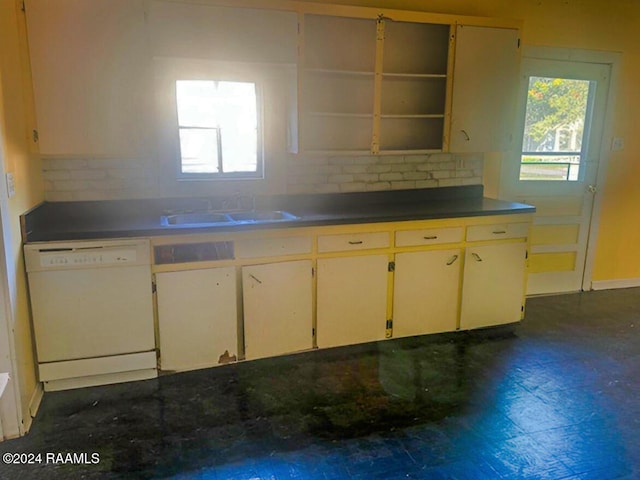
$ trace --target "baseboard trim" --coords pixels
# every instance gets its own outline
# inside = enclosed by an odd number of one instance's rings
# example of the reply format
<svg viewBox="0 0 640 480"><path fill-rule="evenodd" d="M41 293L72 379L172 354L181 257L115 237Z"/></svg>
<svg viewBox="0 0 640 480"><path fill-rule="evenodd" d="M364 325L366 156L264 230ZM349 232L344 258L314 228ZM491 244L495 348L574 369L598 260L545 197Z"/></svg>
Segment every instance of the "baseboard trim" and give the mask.
<svg viewBox="0 0 640 480"><path fill-rule="evenodd" d="M607 280L599 281L592 281L592 290L599 290L616 289L625 288L640 287L640 278L628 278L626 279Z"/></svg>
<svg viewBox="0 0 640 480"><path fill-rule="evenodd" d="M38 382L29 402L28 413L23 420L23 424L24 434L28 433L31 427L33 419L36 415L39 409L44 393L43 384L40 382Z"/></svg>

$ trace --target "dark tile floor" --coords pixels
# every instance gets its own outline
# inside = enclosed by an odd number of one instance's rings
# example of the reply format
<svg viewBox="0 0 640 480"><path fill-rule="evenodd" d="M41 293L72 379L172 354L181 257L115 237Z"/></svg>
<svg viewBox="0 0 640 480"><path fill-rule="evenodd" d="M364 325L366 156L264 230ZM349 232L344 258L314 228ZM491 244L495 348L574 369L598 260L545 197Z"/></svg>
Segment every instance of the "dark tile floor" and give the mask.
<svg viewBox="0 0 640 480"><path fill-rule="evenodd" d="M596 480L640 478L640 288L529 299L526 320L516 328L397 340L290 356L162 377L158 380L46 394L30 435L0 444L0 452L99 453L99 464L45 464L21 466L0 464L1 479L150 478L233 480L264 479L547 479Z"/></svg>

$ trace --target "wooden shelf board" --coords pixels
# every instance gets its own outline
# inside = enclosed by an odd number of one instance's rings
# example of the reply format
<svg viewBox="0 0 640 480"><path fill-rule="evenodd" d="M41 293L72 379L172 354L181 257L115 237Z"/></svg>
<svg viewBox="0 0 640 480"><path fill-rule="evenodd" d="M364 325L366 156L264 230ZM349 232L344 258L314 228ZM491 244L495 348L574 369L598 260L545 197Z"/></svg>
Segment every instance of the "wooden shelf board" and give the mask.
<svg viewBox="0 0 640 480"><path fill-rule="evenodd" d="M328 150L324 149L324 150L305 149L300 152L305 154L322 155L371 155L371 149L363 150L338 150L340 149L332 150Z"/></svg>
<svg viewBox="0 0 640 480"><path fill-rule="evenodd" d="M329 69L309 68L305 68L302 70L306 73L316 74L331 75L357 76L366 76L373 77L375 73L372 71L363 71L341 70Z"/></svg>
<svg viewBox="0 0 640 480"><path fill-rule="evenodd" d="M386 149L380 148L378 155L398 155L423 154L442 153L444 149L420 149L400 150L396 150Z"/></svg>
<svg viewBox="0 0 640 480"><path fill-rule="evenodd" d="M425 78L423 79L435 78L439 78L446 79L448 74L442 74L420 73L399 73L383 72L383 78L399 78L418 79Z"/></svg>
<svg viewBox="0 0 640 480"><path fill-rule="evenodd" d="M382 114L379 118L386 119L436 119L440 118L442 119L446 116L443 114Z"/></svg>
<svg viewBox="0 0 640 480"><path fill-rule="evenodd" d="M352 118L373 118L373 113L362 113L364 114L356 113L345 113L335 112L313 111L304 112L306 115L318 117L329 117Z"/></svg>

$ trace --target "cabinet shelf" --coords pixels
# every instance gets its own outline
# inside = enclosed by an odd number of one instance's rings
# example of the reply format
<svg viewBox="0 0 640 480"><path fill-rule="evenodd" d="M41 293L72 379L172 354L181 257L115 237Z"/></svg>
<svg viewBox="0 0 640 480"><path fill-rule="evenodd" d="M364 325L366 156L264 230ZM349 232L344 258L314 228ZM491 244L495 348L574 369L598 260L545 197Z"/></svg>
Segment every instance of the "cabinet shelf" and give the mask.
<svg viewBox="0 0 640 480"><path fill-rule="evenodd" d="M438 118L443 119L445 114L382 114L380 118L385 119L407 119Z"/></svg>
<svg viewBox="0 0 640 480"><path fill-rule="evenodd" d="M443 153L443 148L421 149L403 149L405 150L399 149L383 149L381 148L378 153L381 155L422 155L438 153Z"/></svg>
<svg viewBox="0 0 640 480"><path fill-rule="evenodd" d="M371 155L371 149L321 149L303 149L304 153L312 155L337 156L337 155L346 156L356 156Z"/></svg>
<svg viewBox="0 0 640 480"><path fill-rule="evenodd" d="M327 117L348 118L372 118L374 114L366 114L352 113L332 112L314 111L305 112L307 115L315 117Z"/></svg>
<svg viewBox="0 0 640 480"><path fill-rule="evenodd" d="M384 79L385 77L392 78L402 78L411 79L432 78L442 78L447 79L447 74L427 73L397 73L383 72L382 75Z"/></svg>
<svg viewBox="0 0 640 480"><path fill-rule="evenodd" d="M318 68L305 68L304 71L305 73L312 74L328 76L356 76L373 77L375 72L371 71L344 70L326 69Z"/></svg>

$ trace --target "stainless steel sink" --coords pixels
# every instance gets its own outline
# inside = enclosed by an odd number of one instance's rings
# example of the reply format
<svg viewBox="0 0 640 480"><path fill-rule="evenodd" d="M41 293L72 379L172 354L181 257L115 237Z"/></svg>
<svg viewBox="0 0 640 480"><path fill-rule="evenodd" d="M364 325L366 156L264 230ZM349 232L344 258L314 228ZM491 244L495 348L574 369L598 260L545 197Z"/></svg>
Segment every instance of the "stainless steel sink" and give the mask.
<svg viewBox="0 0 640 480"><path fill-rule="evenodd" d="M278 222L296 220L300 218L286 211L274 210L261 210L257 211L224 212L200 212L180 213L162 216L161 219L161 224L165 226L189 225L198 226L230 225L237 224Z"/></svg>
<svg viewBox="0 0 640 480"><path fill-rule="evenodd" d="M228 214L231 219L238 222L272 222L296 220L298 217L288 212L277 210L275 211L248 211L232 213Z"/></svg>
<svg viewBox="0 0 640 480"><path fill-rule="evenodd" d="M227 224L233 221L225 213L209 212L201 212L199 213L185 213L163 216L161 220L163 225L204 225Z"/></svg>

